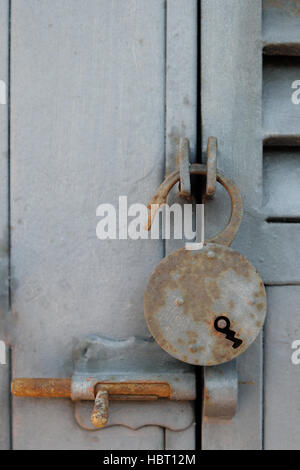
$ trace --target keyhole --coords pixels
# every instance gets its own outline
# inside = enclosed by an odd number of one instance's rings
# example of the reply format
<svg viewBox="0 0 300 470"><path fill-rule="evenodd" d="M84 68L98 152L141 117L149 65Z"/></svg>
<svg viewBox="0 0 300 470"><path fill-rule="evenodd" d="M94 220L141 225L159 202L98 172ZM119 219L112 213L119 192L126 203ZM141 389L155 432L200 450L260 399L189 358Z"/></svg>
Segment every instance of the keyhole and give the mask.
<svg viewBox="0 0 300 470"><path fill-rule="evenodd" d="M226 339L227 339L233 343L232 347L235 349L239 348L243 343L243 341L235 337L236 334L237 333L230 329L231 324L230 320L226 317L224 316L220 316L222 317L218 317L215 321L214 326L216 330L217 331L225 335L226 335Z"/></svg>

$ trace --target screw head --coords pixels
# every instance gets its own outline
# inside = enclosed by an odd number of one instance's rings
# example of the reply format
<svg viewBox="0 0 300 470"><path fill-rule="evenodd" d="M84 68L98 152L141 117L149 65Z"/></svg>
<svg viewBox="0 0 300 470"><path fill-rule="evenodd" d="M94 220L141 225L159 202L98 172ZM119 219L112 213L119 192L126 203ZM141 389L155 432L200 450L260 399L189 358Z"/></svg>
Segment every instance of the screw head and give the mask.
<svg viewBox="0 0 300 470"><path fill-rule="evenodd" d="M178 307L183 305L184 303L184 299L181 297L177 298L175 301L175 305L178 306Z"/></svg>

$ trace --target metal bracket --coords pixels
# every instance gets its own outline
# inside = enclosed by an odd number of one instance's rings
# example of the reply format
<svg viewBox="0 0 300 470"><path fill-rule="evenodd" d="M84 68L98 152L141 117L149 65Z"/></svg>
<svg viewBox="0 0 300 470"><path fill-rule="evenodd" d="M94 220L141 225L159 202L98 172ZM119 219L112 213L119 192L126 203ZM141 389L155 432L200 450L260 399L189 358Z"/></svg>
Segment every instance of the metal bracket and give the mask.
<svg viewBox="0 0 300 470"><path fill-rule="evenodd" d="M204 368L204 378L203 409L203 415L204 419L230 420L235 416L238 404L238 375L236 365L236 359L230 362L219 366L207 367Z"/></svg>
<svg viewBox="0 0 300 470"><path fill-rule="evenodd" d="M190 160L190 144L188 139L184 138L180 138L176 160L176 166L180 172L179 195L184 198L188 199L192 198L190 168L191 165ZM208 140L207 147L206 164L207 168L206 189L204 199L209 199L213 198L216 192L217 176L217 162L218 142L216 137L209 137Z"/></svg>
<svg viewBox="0 0 300 470"><path fill-rule="evenodd" d="M193 368L179 362L168 355L162 354L161 349L153 339L133 337L123 340L116 340L95 336L90 336L79 341L75 348L73 356L74 360L74 373L72 378L71 397L73 401L82 400L95 400L95 386L108 390L111 399L118 399L122 397L126 400L145 397L154 399L161 398L167 398L171 400L195 400L196 396Z"/></svg>
<svg viewBox="0 0 300 470"><path fill-rule="evenodd" d="M207 156L206 160L207 166L207 175L206 190L205 199L209 199L214 197L216 191L217 177L217 160L218 142L216 137L209 137L207 147Z"/></svg>
<svg viewBox="0 0 300 470"><path fill-rule="evenodd" d="M84 401L94 401L94 408L91 415L91 420L95 428L102 428L107 425L116 425L115 421L110 423L108 410L110 401L155 401L159 399L165 399L175 401L192 401L196 399L196 389L194 373L192 367L179 362L170 356L162 353L160 348L153 339L132 337L124 340L116 340L95 336L90 336L77 341L73 352L74 366L74 373L71 379L15 379L12 384L12 392L15 396L36 397L68 397L77 403ZM141 427L148 424L148 419L144 415L144 421L130 427ZM80 425L81 421L76 413L76 420ZM184 424L178 423L180 428L187 426ZM157 425L165 425L161 423Z"/></svg>
<svg viewBox="0 0 300 470"><path fill-rule="evenodd" d="M192 199L191 186L190 163L190 144L188 139L184 138L180 138L178 149L178 152L176 158L176 165L180 172L179 195L186 199Z"/></svg>
<svg viewBox="0 0 300 470"><path fill-rule="evenodd" d="M192 414L185 418L175 419L170 415L171 407L173 414L179 412L182 401L192 401L196 399L196 389L194 371L192 367L177 361L167 354L163 354L160 348L153 339L133 337L123 340L114 340L93 335L79 340L75 346L73 354L74 366L74 373L72 379L72 400L76 402L76 421L82 427L88 430L103 427L103 417L107 427L119 424L134 429L153 424L170 428L176 431L190 426L194 420ZM94 428L88 426L88 420L85 416L90 413L90 408L80 405L83 400L95 400L94 390L97 390L95 405L92 414L92 421ZM125 417L120 414L120 404L115 403L126 401L126 408L131 409L133 404L135 410L140 409L140 417L136 411L134 416L128 411ZM152 411L146 412L136 406L138 402L148 402L147 407ZM107 399L111 402L109 406L110 411L109 418L105 404ZM160 398L159 413L154 408L156 403Z"/></svg>
<svg viewBox="0 0 300 470"><path fill-rule="evenodd" d="M120 417L113 413L108 417L108 407L109 401L124 401L128 402L146 401L151 402L156 401L160 398L178 401L187 401L196 399L195 380L192 368L178 362L166 355L161 355L161 350L153 340L133 337L123 340L114 340L97 336L89 336L78 341L73 353L74 365L74 373L72 378L71 393L72 400L76 402L76 422L85 429L93 429L85 424L82 415L83 407L79 413L79 402L83 400L95 400L94 408L92 412L91 419L94 429L113 425L120 422ZM149 417L143 413L143 418L132 422L128 416L125 422L128 427L140 427L149 423ZM174 426L165 415L166 421L165 425ZM190 423L190 419L188 423L178 423L179 427L183 427Z"/></svg>

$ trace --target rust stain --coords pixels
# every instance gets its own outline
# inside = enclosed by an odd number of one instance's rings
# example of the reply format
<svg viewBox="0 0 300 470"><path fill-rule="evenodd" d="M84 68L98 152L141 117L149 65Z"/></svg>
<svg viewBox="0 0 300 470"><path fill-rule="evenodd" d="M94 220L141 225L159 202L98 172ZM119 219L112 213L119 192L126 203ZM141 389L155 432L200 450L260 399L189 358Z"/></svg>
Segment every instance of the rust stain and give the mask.
<svg viewBox="0 0 300 470"><path fill-rule="evenodd" d="M198 336L197 332L193 331L186 331L186 335L187 335L189 339L188 344L191 345L189 344L194 344L198 337Z"/></svg>
<svg viewBox="0 0 300 470"><path fill-rule="evenodd" d="M49 378L50 379L36 378L20 378L13 381L11 387L11 391L14 396L25 397L36 397L47 398L51 397L56 398L71 398L71 379Z"/></svg>
<svg viewBox="0 0 300 470"><path fill-rule="evenodd" d="M205 348L201 346L193 345L189 347L189 349L190 353L195 354L199 352L204 351Z"/></svg>
<svg viewBox="0 0 300 470"><path fill-rule="evenodd" d="M265 304L264 303L260 303L256 305L256 309L260 312L265 308Z"/></svg>
<svg viewBox="0 0 300 470"><path fill-rule="evenodd" d="M210 399L209 391L208 390L206 386L204 389L204 397L205 401L209 401Z"/></svg>
<svg viewBox="0 0 300 470"><path fill-rule="evenodd" d="M108 395L107 391L101 390L97 392L97 394L95 400L94 408L91 415L91 421L93 425L97 428L101 428L105 427L108 421L109 414L108 412L109 404Z"/></svg>
<svg viewBox="0 0 300 470"><path fill-rule="evenodd" d="M71 398L71 379L49 378L18 378L13 381L11 387L11 391L14 396L23 397L48 398ZM101 382L97 383L96 387L91 389L96 394L100 391L104 391L108 393L110 397L123 397L123 399L133 399L130 397L144 397L171 398L171 387L169 383L165 382L160 383L149 381L128 381L126 382Z"/></svg>
<svg viewBox="0 0 300 470"><path fill-rule="evenodd" d="M129 398L133 396L137 396L141 397L146 396L151 396L159 398L171 398L171 386L167 383L160 383L145 381L139 381L141 382L111 383L101 382L96 385L96 391L102 390L107 391L110 397L117 396L124 396Z"/></svg>

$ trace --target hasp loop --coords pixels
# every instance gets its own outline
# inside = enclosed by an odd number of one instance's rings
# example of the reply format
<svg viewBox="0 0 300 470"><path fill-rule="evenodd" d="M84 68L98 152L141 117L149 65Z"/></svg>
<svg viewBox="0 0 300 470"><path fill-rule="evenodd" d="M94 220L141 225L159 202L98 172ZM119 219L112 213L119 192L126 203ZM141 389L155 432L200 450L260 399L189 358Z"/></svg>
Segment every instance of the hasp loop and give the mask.
<svg viewBox="0 0 300 470"><path fill-rule="evenodd" d="M241 195L239 189L235 183L217 170L217 180L226 190L230 196L231 204L231 213L229 221L224 230L214 237L205 241L208 243L214 243L229 246L231 245L241 224L243 213L243 204ZM160 207L166 204L168 195L173 186L180 180L180 171L176 170L167 176L167 177L158 189L148 206L149 214L147 228L150 231L156 213ZM207 169L206 165L200 164L192 164L190 167L190 174L206 176L207 174Z"/></svg>

